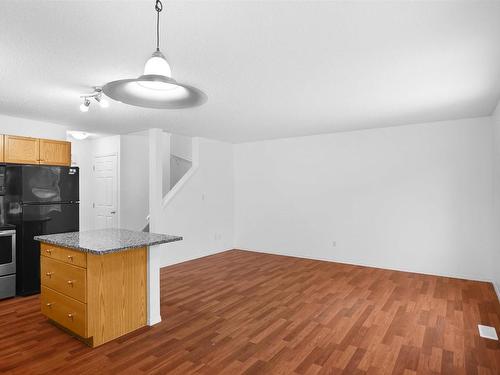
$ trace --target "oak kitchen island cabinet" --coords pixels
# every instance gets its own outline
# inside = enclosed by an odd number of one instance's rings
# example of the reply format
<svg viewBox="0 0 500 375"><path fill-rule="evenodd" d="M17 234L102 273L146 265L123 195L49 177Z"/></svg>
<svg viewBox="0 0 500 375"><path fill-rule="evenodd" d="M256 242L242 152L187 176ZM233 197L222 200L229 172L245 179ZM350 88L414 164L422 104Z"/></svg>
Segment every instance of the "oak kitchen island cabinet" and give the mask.
<svg viewBox="0 0 500 375"><path fill-rule="evenodd" d="M147 325L148 307L148 254L150 246L182 240L182 237L117 229L107 229L38 236L34 239L40 242L41 282L41 311L52 321L84 340L88 345L95 347Z"/></svg>

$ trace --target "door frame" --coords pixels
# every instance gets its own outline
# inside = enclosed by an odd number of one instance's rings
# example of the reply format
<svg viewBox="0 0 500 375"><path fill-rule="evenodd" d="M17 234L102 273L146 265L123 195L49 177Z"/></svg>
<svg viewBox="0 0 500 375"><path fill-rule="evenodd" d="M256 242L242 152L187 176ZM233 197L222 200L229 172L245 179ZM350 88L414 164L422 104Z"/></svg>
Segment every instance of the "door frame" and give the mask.
<svg viewBox="0 0 500 375"><path fill-rule="evenodd" d="M119 153L115 151L116 152L104 153L94 153L92 156L92 177L93 185L96 186L95 163L95 159L101 157L116 156L116 173L117 195L116 212L117 217L116 220L117 224L117 228L120 228L120 222L121 224L120 216L121 218L120 195L120 160ZM92 200L93 205L92 206L92 219L95 220L95 213L94 200Z"/></svg>

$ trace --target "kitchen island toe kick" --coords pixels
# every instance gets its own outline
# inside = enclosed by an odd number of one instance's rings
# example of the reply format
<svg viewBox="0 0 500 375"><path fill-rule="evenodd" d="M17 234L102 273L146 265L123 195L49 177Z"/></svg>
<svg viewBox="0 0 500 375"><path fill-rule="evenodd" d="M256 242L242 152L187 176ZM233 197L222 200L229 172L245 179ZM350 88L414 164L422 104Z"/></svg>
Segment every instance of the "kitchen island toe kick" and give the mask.
<svg viewBox="0 0 500 375"><path fill-rule="evenodd" d="M51 320L82 339L90 346L95 347L129 333L146 325L148 320L148 258L149 246L181 240L181 237L112 229L96 231L78 232L40 236L34 238L40 242L41 288L41 312Z"/></svg>

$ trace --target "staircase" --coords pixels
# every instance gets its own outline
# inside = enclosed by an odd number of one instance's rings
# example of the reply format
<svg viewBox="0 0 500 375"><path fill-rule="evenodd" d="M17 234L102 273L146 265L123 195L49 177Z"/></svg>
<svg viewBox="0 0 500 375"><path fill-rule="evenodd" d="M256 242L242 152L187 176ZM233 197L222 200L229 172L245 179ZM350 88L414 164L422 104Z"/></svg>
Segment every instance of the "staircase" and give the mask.
<svg viewBox="0 0 500 375"><path fill-rule="evenodd" d="M169 193L193 167L192 157L193 147L193 138L162 132L161 137L162 150L162 155L161 159L162 163L162 201L165 201ZM145 225L140 229L144 232L150 232L150 215L148 215L145 220Z"/></svg>

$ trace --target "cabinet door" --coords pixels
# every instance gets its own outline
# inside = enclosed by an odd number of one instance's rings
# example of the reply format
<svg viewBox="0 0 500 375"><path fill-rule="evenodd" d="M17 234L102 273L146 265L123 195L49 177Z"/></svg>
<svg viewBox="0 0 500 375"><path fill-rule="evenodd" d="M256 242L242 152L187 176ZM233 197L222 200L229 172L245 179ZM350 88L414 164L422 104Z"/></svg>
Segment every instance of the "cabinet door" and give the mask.
<svg viewBox="0 0 500 375"><path fill-rule="evenodd" d="M28 164L39 164L40 155L39 150L39 139L35 138L23 137L18 136L4 135L4 149L5 162L9 163Z"/></svg>
<svg viewBox="0 0 500 375"><path fill-rule="evenodd" d="M4 156L4 135L0 135L0 162L4 162L5 161Z"/></svg>
<svg viewBox="0 0 500 375"><path fill-rule="evenodd" d="M65 166L71 166L71 142L52 140L44 139L40 139L40 164L48 165Z"/></svg>

